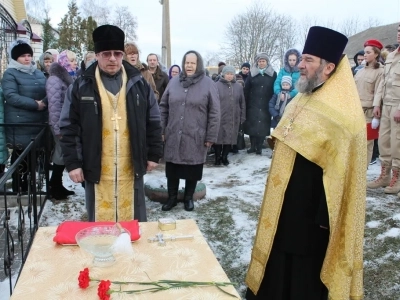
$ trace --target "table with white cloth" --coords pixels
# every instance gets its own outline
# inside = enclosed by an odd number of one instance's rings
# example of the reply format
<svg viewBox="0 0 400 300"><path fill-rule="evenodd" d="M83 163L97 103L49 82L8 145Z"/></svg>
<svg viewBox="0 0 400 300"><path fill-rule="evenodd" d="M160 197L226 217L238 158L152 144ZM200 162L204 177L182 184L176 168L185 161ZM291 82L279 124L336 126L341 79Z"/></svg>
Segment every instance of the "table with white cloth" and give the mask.
<svg viewBox="0 0 400 300"><path fill-rule="evenodd" d="M91 281L89 287L85 289L79 288L78 281L79 271L89 267L90 278L99 280L144 282L162 280L174 280L220 282L229 282L228 278L207 243L194 220L176 220L176 229L162 232L158 227L158 222L140 222L141 238L132 244L134 252L132 256L121 254L115 254L116 261L111 267L93 267L93 256L76 245L69 246L59 245L53 242L54 237L57 227L40 227L37 232L28 256L11 298L13 300L27 299L31 300L38 299L64 300L69 299L79 300L98 299L97 293L98 283ZM152 293L131 294L119 293L111 293L111 299L169 300L197 299L205 300L236 299L224 293L214 286L208 287L199 287L179 288ZM159 246L157 242L149 243L147 239L161 232L166 236L193 235L193 239L186 240L166 241L166 246ZM230 285L221 288L240 299L239 295L234 287ZM112 284L110 289L119 289L120 285ZM134 285L135 289L143 289L149 287Z"/></svg>

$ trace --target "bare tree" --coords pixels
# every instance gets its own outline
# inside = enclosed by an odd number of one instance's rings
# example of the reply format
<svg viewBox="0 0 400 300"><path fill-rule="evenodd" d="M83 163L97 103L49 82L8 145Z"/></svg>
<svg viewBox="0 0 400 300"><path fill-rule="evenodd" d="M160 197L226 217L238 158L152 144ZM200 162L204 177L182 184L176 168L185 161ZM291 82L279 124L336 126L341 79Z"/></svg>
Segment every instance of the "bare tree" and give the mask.
<svg viewBox="0 0 400 300"><path fill-rule="evenodd" d="M352 17L347 19L341 23L339 28L340 32L349 37L359 32L362 27L360 20L358 16L359 15L353 15Z"/></svg>
<svg viewBox="0 0 400 300"><path fill-rule="evenodd" d="M223 51L227 59L239 67L244 62L253 62L256 54L259 52L266 52L270 58L270 63L273 64L281 59L281 47L290 48L295 44L295 39L291 40L292 38L285 36L289 34L294 36L294 32L288 32L285 30L286 22L290 22L289 18L274 12L269 8L259 3L255 3L245 12L235 16L229 24L225 33L225 39Z"/></svg>
<svg viewBox="0 0 400 300"><path fill-rule="evenodd" d="M50 7L47 1L48 0L26 0L25 2L27 14L32 17L42 22L45 20L50 9Z"/></svg>
<svg viewBox="0 0 400 300"><path fill-rule="evenodd" d="M364 29L368 29L372 27L376 27L382 25L381 19L380 21L378 18L369 17L364 23L363 26Z"/></svg>
<svg viewBox="0 0 400 300"><path fill-rule="evenodd" d="M208 52L203 56L203 60L206 67L210 66L214 66L218 65L218 64L222 59L220 54L216 52Z"/></svg>
<svg viewBox="0 0 400 300"><path fill-rule="evenodd" d="M91 16L96 22L98 26L106 24L108 24L110 20L110 10L107 1L101 0L84 0L86 1L81 1L80 9L82 17L87 18ZM33 0L36 1L38 0Z"/></svg>
<svg viewBox="0 0 400 300"><path fill-rule="evenodd" d="M116 6L115 8L113 21L112 22L113 25L117 26L122 29L125 33L126 41L133 41L137 39L137 35L136 32L137 28L137 24L136 17L134 17L130 11L128 6Z"/></svg>
<svg viewBox="0 0 400 300"><path fill-rule="evenodd" d="M295 45L296 45L298 40L298 36L296 32L297 24L293 19L285 17L281 17L279 21L280 21L280 24L278 24L281 28L282 32L285 32L285 34L281 34L278 38L277 49L279 60L280 66L283 67L284 65L284 56L288 49L292 48L294 44Z"/></svg>

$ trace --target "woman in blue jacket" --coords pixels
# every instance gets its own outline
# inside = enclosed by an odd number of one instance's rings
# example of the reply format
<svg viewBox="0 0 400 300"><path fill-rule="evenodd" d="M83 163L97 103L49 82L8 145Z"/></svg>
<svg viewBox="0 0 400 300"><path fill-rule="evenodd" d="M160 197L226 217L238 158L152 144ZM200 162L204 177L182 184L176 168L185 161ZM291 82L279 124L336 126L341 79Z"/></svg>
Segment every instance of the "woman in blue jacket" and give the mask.
<svg viewBox="0 0 400 300"><path fill-rule="evenodd" d="M5 101L4 105L5 123L31 123L42 124L48 121L47 100L45 87L46 79L43 73L36 68L36 64L32 59L33 55L33 51L27 41L20 39L12 43L10 47L10 58L8 67L3 76L1 83ZM13 148L11 159L12 164L32 140L43 128L39 126L24 126L26 127L6 128L6 138L8 147ZM27 191L27 165L21 170L22 180L22 191ZM17 177L13 176L13 182L12 186L14 192L18 191L18 182Z"/></svg>
<svg viewBox="0 0 400 300"><path fill-rule="evenodd" d="M293 89L290 93L290 98L294 98L298 92L295 87L296 83L300 76L300 71L299 73L298 65L300 61L300 57L301 55L299 51L295 49L290 49L285 53L284 62L284 66L279 72L275 81L274 86L274 94L278 95L281 91L281 82L283 76L290 76L292 79L292 85Z"/></svg>

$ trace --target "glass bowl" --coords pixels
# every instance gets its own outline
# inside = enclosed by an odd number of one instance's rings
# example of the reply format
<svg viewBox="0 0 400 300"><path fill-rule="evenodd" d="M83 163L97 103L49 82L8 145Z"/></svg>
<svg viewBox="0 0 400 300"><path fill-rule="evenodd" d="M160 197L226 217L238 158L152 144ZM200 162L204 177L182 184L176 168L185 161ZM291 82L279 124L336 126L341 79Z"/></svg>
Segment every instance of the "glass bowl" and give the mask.
<svg viewBox="0 0 400 300"><path fill-rule="evenodd" d="M115 225L97 225L80 230L76 235L76 241L79 247L90 253L94 256L93 262L95 266L103 267L111 265L116 261L113 255L113 251L112 247L117 239L121 232Z"/></svg>

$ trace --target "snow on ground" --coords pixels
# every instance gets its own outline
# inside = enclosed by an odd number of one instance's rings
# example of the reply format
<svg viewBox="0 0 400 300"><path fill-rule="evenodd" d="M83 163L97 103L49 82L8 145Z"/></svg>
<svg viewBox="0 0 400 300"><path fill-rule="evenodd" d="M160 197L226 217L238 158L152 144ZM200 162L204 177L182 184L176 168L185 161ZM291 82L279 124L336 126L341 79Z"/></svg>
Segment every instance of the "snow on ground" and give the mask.
<svg viewBox="0 0 400 300"><path fill-rule="evenodd" d="M207 193L205 199L197 201L193 212L186 212L181 202L169 212L161 212L161 204L147 199L148 221L156 221L161 217L172 217L176 219L183 219L190 218L196 220L199 227L221 265L231 280L237 283L237 289L243 295L245 290L244 279L250 259L252 245L258 219L258 214L264 191L267 174L271 162L269 149L263 151L263 156L258 156L253 154L249 155L244 150L234 155L229 155L230 165L217 167L208 162L205 167L202 182L206 185ZM365 299L370 300L400 299L400 222L400 201L396 195L385 195L382 189L367 191L366 210L365 246L364 250L365 264ZM84 214L84 189L79 185L75 185L69 180L68 175L64 172L64 183L75 190L76 194L67 201L47 202L41 220L41 226L55 226L66 220L81 220ZM160 165L157 169L145 176L145 182L166 186L166 180L164 172L164 165ZM379 177L380 167L378 163L369 167L368 179ZM0 284L1 290L8 285L6 281ZM3 297L0 292L0 300L7 299ZM182 180L181 187L185 186Z"/></svg>

